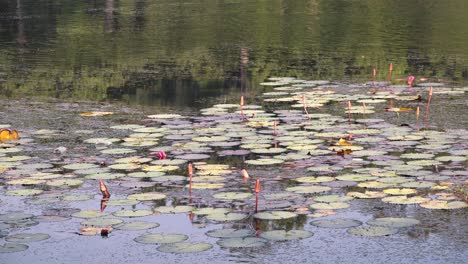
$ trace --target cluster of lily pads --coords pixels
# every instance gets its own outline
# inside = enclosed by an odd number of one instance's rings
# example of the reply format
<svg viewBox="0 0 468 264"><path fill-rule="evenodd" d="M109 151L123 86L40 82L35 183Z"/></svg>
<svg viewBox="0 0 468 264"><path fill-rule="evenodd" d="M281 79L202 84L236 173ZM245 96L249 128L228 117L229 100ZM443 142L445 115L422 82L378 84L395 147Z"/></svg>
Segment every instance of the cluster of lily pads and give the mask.
<svg viewBox="0 0 468 264"><path fill-rule="evenodd" d="M5 187L2 193L14 201L23 200L31 207L42 211L41 216L12 211L0 213L0 234L8 243L0 247L0 252L14 252L28 249L27 243L49 239L49 234L16 232L22 228L45 222L64 221L74 218L84 219L75 230L82 235L97 235L105 233L142 230L147 232L133 238L136 243L158 244L161 252L184 253L205 251L213 247L204 241L187 242L188 235L151 231L159 228L158 215L187 214L192 223L207 227L211 223L223 223L225 228L211 230L206 233L207 237L219 238L217 244L223 248L258 247L274 241L310 238L314 233L289 223L303 217L325 219L310 221L311 226L322 228L348 228L349 235L378 236L396 234L400 229L419 224L417 219L392 217L376 218L363 225L361 221L331 216L351 206L354 199L374 199L386 204L417 206L426 209L452 210L468 207L467 203L450 192L451 186L466 183L467 177L466 165L468 154L465 143L468 138L466 131L450 131L423 129L415 118L414 124L399 126L372 116L377 112L392 111L410 115L418 104L429 86L433 86L435 95L463 96L467 88L445 88L436 83L426 83L408 90L407 86L362 87L362 93L338 93L340 87L327 81L309 81L290 78L272 78L260 85L273 87L252 104L217 104L201 110L199 115L160 114L148 116L136 124L123 124L110 127L110 134L124 137L90 137L86 131L74 131L89 137L81 141L95 154L81 157L63 155L61 159L45 160L27 154L34 153L38 141L59 135L60 131L43 129L29 133L22 131L20 140L0 142L0 180ZM110 199L98 199L98 179L106 182L112 195ZM79 118L105 118L113 112L85 112ZM95 208L79 209L72 207L97 198L100 203ZM262 186L257 209L253 183L260 177ZM157 151L168 153L166 160L150 154ZM186 171L190 161L196 170L190 178ZM252 178L243 177L240 170L246 168ZM406 109L387 106L390 100ZM280 224L260 224L276 221Z"/></svg>

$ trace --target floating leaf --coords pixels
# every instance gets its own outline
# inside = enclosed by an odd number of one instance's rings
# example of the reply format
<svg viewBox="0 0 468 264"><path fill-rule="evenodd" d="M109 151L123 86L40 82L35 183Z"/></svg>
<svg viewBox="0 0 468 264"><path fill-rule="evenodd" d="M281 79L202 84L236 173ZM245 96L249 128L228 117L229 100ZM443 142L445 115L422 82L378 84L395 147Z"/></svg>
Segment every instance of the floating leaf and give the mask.
<svg viewBox="0 0 468 264"><path fill-rule="evenodd" d="M332 189L330 187L322 186L318 186L315 185L311 186L302 186L290 187L286 188L286 192L287 191L299 194L309 194L325 192L329 191Z"/></svg>
<svg viewBox="0 0 468 264"><path fill-rule="evenodd" d="M94 112L86 112L80 113L80 116L87 117L93 117L100 116L111 115L114 113L112 112L102 112L96 111Z"/></svg>
<svg viewBox="0 0 468 264"><path fill-rule="evenodd" d="M329 203L315 203L310 205L310 208L320 210L328 210L343 209L348 208L350 205L348 203L340 202L331 202Z"/></svg>
<svg viewBox="0 0 468 264"><path fill-rule="evenodd" d="M23 213L19 212L12 212L14 213L0 214L0 221L7 222L12 221L23 220L28 219L34 217L34 215L30 214Z"/></svg>
<svg viewBox="0 0 468 264"><path fill-rule="evenodd" d="M262 212L254 214L253 217L258 219L267 220L279 220L288 219L292 218L297 217L297 214L295 213L284 211L272 211L270 212Z"/></svg>
<svg viewBox="0 0 468 264"><path fill-rule="evenodd" d="M132 199L140 201L159 200L165 199L166 197L166 195L162 193L152 192L147 192L149 193L144 193L128 195L127 199Z"/></svg>
<svg viewBox="0 0 468 264"><path fill-rule="evenodd" d="M35 189L22 189L18 190L10 190L6 192L6 195L15 196L32 196L37 195L43 193L43 190Z"/></svg>
<svg viewBox="0 0 468 264"><path fill-rule="evenodd" d="M3 245L0 245L0 253L11 253L23 251L28 249L29 247L28 245L11 243L7 243Z"/></svg>
<svg viewBox="0 0 468 264"><path fill-rule="evenodd" d="M382 201L387 203L398 204L418 204L426 202L430 200L429 198L419 197L421 196L408 197L404 195L400 196L391 196L382 198Z"/></svg>
<svg viewBox="0 0 468 264"><path fill-rule="evenodd" d="M309 224L319 227L326 228L347 228L361 226L362 222L352 219L337 218L335 219L319 220L313 221Z"/></svg>
<svg viewBox="0 0 468 264"><path fill-rule="evenodd" d="M121 210L113 213L114 216L121 217L131 217L129 218L137 217L141 217L151 215L153 214L153 211L147 210Z"/></svg>
<svg viewBox="0 0 468 264"><path fill-rule="evenodd" d="M245 237L241 238L225 238L221 239L216 243L222 247L227 248L248 248L259 247L263 246L267 244L267 240L262 238L250 237Z"/></svg>
<svg viewBox="0 0 468 264"><path fill-rule="evenodd" d="M119 219L113 218L94 218L89 220L81 222L80 224L84 226L103 227L113 226L119 224L121 224L123 221Z"/></svg>
<svg viewBox="0 0 468 264"><path fill-rule="evenodd" d="M148 222L144 222L139 221L135 222L132 222L119 224L114 226L115 229L123 230L128 231L134 231L145 230L159 227L160 226L158 223Z"/></svg>
<svg viewBox="0 0 468 264"><path fill-rule="evenodd" d="M371 226L369 227L365 227L351 228L347 230L347 232L354 235L367 236L373 237L378 236L386 236L396 234L399 230L395 228L384 227L378 226Z"/></svg>
<svg viewBox="0 0 468 264"><path fill-rule="evenodd" d="M430 200L423 203L420 203L420 206L427 209L437 209L448 210L466 208L468 207L468 203L461 201L448 201L434 200Z"/></svg>
<svg viewBox="0 0 468 264"><path fill-rule="evenodd" d="M247 218L248 215L240 213L234 213L230 212L228 213L212 213L207 216L207 219L217 221L239 221L244 219Z"/></svg>
<svg viewBox="0 0 468 264"><path fill-rule="evenodd" d="M232 192L223 192L212 195L215 198L225 200L243 200L252 196L252 194L250 193Z"/></svg>
<svg viewBox="0 0 468 264"><path fill-rule="evenodd" d="M304 230L290 230L288 231L284 230L273 230L271 231L262 232L260 237L273 241L282 241L295 240L308 238L314 235L312 234L314 233Z"/></svg>
<svg viewBox="0 0 468 264"><path fill-rule="evenodd" d="M196 253L205 251L210 249L214 246L208 243L196 243L178 242L180 243L168 244L163 245L159 247L158 246L158 251L164 252L167 253Z"/></svg>
<svg viewBox="0 0 468 264"><path fill-rule="evenodd" d="M84 218L92 218L101 217L109 215L109 213L107 213L95 210L85 210L72 214L73 217Z"/></svg>
<svg viewBox="0 0 468 264"><path fill-rule="evenodd" d="M147 234L141 235L135 238L134 241L139 243L148 244L167 244L180 242L184 241L188 239L188 236L181 234L164 234L160 233L162 234Z"/></svg>
<svg viewBox="0 0 468 264"><path fill-rule="evenodd" d="M180 205L178 206L164 206L156 207L154 210L158 212L163 214L176 213L186 213L191 212L194 208L191 206Z"/></svg>
<svg viewBox="0 0 468 264"><path fill-rule="evenodd" d="M206 234L208 236L218 238L239 238L251 236L255 234L255 232L250 229L237 229L228 228L224 229L220 229L208 231Z"/></svg>
<svg viewBox="0 0 468 264"><path fill-rule="evenodd" d="M388 217L384 217L382 218L378 218L369 221L366 223L372 226L380 226L394 228L398 228L407 227L419 224L420 222L419 220L412 218L404 218Z"/></svg>

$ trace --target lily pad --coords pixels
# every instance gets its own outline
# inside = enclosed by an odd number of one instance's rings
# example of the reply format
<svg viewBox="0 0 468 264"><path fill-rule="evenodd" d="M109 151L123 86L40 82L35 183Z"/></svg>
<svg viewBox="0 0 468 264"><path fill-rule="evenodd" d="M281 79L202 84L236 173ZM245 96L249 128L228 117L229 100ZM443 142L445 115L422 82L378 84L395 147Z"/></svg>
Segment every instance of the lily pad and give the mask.
<svg viewBox="0 0 468 264"><path fill-rule="evenodd" d="M186 213L190 212L194 209L192 206L180 205L178 206L164 206L156 207L154 210L158 212L163 214L176 213Z"/></svg>
<svg viewBox="0 0 468 264"><path fill-rule="evenodd" d="M6 195L15 196L32 196L37 195L43 193L43 190L35 189L21 189L17 190L10 190L6 192Z"/></svg>
<svg viewBox="0 0 468 264"><path fill-rule="evenodd" d="M380 226L394 228L398 228L407 227L419 224L420 222L419 220L412 218L404 218L388 217L385 217L381 218L377 218L373 220L368 221L367 224L373 226Z"/></svg>
<svg viewBox="0 0 468 264"><path fill-rule="evenodd" d="M349 207L350 206L348 203L342 202L331 202L329 203L314 203L309 206L310 208L318 210L329 210L344 209Z"/></svg>
<svg viewBox="0 0 468 264"><path fill-rule="evenodd" d="M254 214L253 217L258 219L267 220L280 220L293 218L297 217L297 214L295 213L284 211L273 211L269 212L262 212Z"/></svg>
<svg viewBox="0 0 468 264"><path fill-rule="evenodd" d="M84 226L103 227L113 226L119 224L123 222L122 220L114 218L94 218L89 220L81 222L80 224Z"/></svg>
<svg viewBox="0 0 468 264"><path fill-rule="evenodd" d="M3 222L12 221L28 219L34 217L34 215L30 214L23 213L19 212L12 212L14 213L0 214L0 221L5 221Z"/></svg>
<svg viewBox="0 0 468 264"><path fill-rule="evenodd" d="M241 238L224 238L218 241L217 244L222 247L227 248L249 248L265 246L267 244L267 240L262 238L252 237L245 237Z"/></svg>
<svg viewBox="0 0 468 264"><path fill-rule="evenodd" d="M220 193L214 194L213 197L218 199L225 200L243 200L248 198L252 196L252 194L251 193L233 192L222 192Z"/></svg>
<svg viewBox="0 0 468 264"><path fill-rule="evenodd" d="M184 241L188 239L188 235L178 234L164 234L160 233L162 234L147 234L141 235L135 238L134 241L139 243L148 244L168 244L180 242Z"/></svg>
<svg viewBox="0 0 468 264"><path fill-rule="evenodd" d="M168 253L196 253L205 251L210 249L213 247L211 244L202 242L198 243L179 242L179 243L170 244L166 244L159 247L158 246L158 251Z"/></svg>
<svg viewBox="0 0 468 264"><path fill-rule="evenodd" d="M261 237L272 241L281 241L296 240L308 238L314 235L313 234L313 233L309 231L303 230L288 230L290 231L282 230L274 230L270 231L266 231L261 233Z"/></svg>
<svg viewBox="0 0 468 264"><path fill-rule="evenodd" d="M244 219L248 217L248 215L241 213L234 213L231 212L227 213L213 213L208 215L207 218L207 219L211 220L224 222L225 221L239 221Z"/></svg>
<svg viewBox="0 0 468 264"><path fill-rule="evenodd" d="M122 223L114 226L115 229L123 230L128 231L134 231L145 230L159 227L160 225L157 223L151 222L135 221L137 222Z"/></svg>
<svg viewBox="0 0 468 264"><path fill-rule="evenodd" d="M153 214L153 211L148 210L144 210L140 209L141 210L122 210L114 212L113 215L119 217L132 217L130 218L137 217L141 217L151 215Z"/></svg>
<svg viewBox="0 0 468 264"><path fill-rule="evenodd" d="M205 234L208 236L218 238L239 238L251 236L255 234L254 230L248 229L240 229L227 228L223 229L218 229L209 231Z"/></svg>
<svg viewBox="0 0 468 264"><path fill-rule="evenodd" d="M286 191L292 192L298 194L310 194L317 193L326 192L331 190L331 188L326 186L321 186L313 185L311 186L298 186L286 188Z"/></svg>
<svg viewBox="0 0 468 264"><path fill-rule="evenodd" d="M0 253L11 253L23 251L28 249L29 247L28 245L22 244L11 243L7 243L3 245L0 245Z"/></svg>
<svg viewBox="0 0 468 264"><path fill-rule="evenodd" d="M107 213L95 210L85 210L72 214L73 217L84 218L92 218L101 217L109 215L109 213Z"/></svg>
<svg viewBox="0 0 468 264"><path fill-rule="evenodd" d="M160 200L164 199L167 197L166 195L162 193L152 192L147 192L149 193L144 193L128 195L127 199L132 199L140 201Z"/></svg>
<svg viewBox="0 0 468 264"><path fill-rule="evenodd" d="M347 230L347 232L354 235L367 236L373 237L380 236L386 236L396 234L399 230L400 229L378 226L371 226L369 227L365 227L351 228Z"/></svg>
<svg viewBox="0 0 468 264"><path fill-rule="evenodd" d="M435 200L431 200L420 204L421 207L428 209L435 209L450 210L457 209L466 208L468 207L468 203L461 201L447 201Z"/></svg>
<svg viewBox="0 0 468 264"><path fill-rule="evenodd" d="M340 218L335 218L337 219L333 219L319 220L313 221L309 224L319 227L326 228L345 228L356 227L362 225L362 222L357 220L352 219Z"/></svg>

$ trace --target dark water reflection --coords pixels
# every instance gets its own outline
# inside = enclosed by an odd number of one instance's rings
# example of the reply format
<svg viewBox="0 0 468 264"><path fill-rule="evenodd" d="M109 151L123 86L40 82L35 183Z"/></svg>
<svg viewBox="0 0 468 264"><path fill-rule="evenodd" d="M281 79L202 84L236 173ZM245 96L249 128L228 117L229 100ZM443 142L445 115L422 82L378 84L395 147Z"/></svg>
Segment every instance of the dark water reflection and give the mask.
<svg viewBox="0 0 468 264"><path fill-rule="evenodd" d="M0 0L0 93L3 97L44 96L49 97L98 100L105 99L124 100L132 104L176 107L193 106L205 98L238 93L241 88L254 93L259 91L258 83L270 76L292 76L309 79L328 79L340 81L364 81L369 79L372 68L377 67L379 79L385 79L388 64L392 62L395 66L394 73L396 77L404 77L410 74L464 84L468 78L468 30L467 3L463 0L438 1L398 0L394 1L374 0L356 0L238 1L178 1L116 0L58 1Z"/></svg>

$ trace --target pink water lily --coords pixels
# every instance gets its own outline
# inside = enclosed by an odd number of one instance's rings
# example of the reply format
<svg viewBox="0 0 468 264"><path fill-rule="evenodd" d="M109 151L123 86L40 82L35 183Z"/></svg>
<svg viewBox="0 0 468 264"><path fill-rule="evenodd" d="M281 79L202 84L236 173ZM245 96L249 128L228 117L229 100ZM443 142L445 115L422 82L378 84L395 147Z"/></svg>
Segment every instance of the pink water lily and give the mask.
<svg viewBox="0 0 468 264"><path fill-rule="evenodd" d="M409 75L407 82L410 88L411 87L413 86L413 82L415 78L415 77L411 75L410 77Z"/></svg>
<svg viewBox="0 0 468 264"><path fill-rule="evenodd" d="M160 160L166 159L167 156L165 152L163 151L158 151L156 152L151 152L150 154L155 156L158 157L159 161Z"/></svg>

